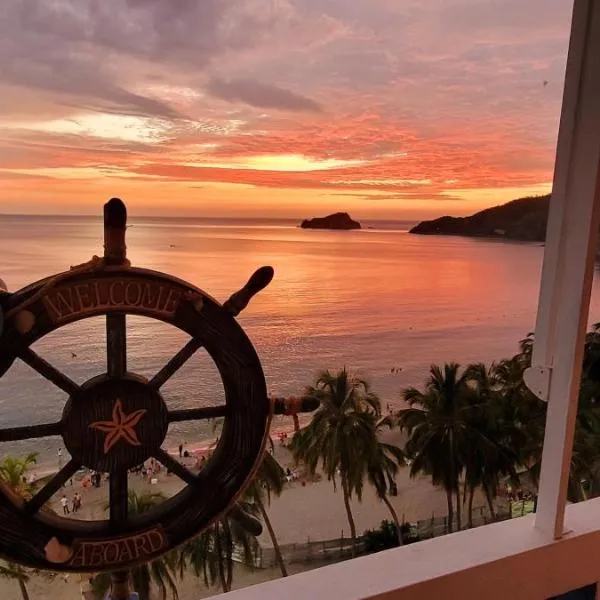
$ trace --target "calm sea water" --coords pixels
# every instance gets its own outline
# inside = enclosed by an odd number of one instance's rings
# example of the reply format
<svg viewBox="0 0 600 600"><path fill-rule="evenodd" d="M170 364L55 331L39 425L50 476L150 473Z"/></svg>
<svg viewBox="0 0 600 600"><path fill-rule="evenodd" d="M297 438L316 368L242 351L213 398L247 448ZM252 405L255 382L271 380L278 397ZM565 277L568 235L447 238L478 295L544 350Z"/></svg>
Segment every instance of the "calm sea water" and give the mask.
<svg viewBox="0 0 600 600"><path fill-rule="evenodd" d="M373 223L373 229L349 232L299 230L290 222L131 218L127 236L131 264L164 271L189 281L222 301L239 288L258 265L273 265L276 274L272 283L238 319L253 341L262 360L270 392L279 395L300 393L320 369L346 366L369 379L386 404L399 405L401 387L421 384L431 363L454 360L461 363L496 360L516 353L518 341L534 326L543 248L537 245L451 237L427 237L408 235L406 223ZM102 220L86 218L0 216L0 275L12 290L102 253ZM66 396L22 363L16 363L0 381L0 423L5 427L59 420ZM104 319L94 318L64 327L35 344L35 350L80 383L105 370ZM143 318L128 317L129 369L151 377L185 342L184 335L169 326ZM208 356L200 352L162 389L170 406L180 408L221 402L223 397L220 379ZM171 427L168 444L211 438L210 426L186 423ZM40 450L44 458L55 457L60 438L0 445L0 453ZM595 278L591 320L600 319L600 282Z"/></svg>

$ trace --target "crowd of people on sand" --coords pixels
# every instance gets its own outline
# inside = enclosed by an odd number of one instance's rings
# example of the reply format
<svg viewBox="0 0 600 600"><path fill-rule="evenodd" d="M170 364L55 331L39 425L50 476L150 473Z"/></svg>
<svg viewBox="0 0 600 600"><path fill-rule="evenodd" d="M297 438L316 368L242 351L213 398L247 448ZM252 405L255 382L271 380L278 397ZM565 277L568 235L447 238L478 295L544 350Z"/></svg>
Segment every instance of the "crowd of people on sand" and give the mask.
<svg viewBox="0 0 600 600"><path fill-rule="evenodd" d="M102 487L103 483L108 482L110 474L92 470L83 469L75 476L81 490L69 495L68 490L74 486L73 478L63 485L62 493L59 501L64 515L77 513L82 507L82 494L88 489ZM130 469L129 474L140 477L149 484L158 484L160 475L171 476L171 471L152 457L142 464ZM210 455L210 449L204 448L189 452L181 442L178 447L178 461L191 470L201 470L205 465ZM285 471L285 478L288 483L300 480L300 476L297 471L287 467ZM289 435L285 432L280 432L276 434L282 446L287 446ZM59 450L58 457L62 460L62 450ZM301 484L305 486L305 480Z"/></svg>
<svg viewBox="0 0 600 600"><path fill-rule="evenodd" d="M143 463L129 470L130 475L137 475L151 484L157 484L159 474L164 473L170 476L172 472L152 457ZM191 460L179 460L186 463L188 468L199 470L204 466L207 461L206 451L203 450L192 454L186 449L183 443L178 446L179 459L193 459ZM109 473L102 473L98 471L84 469L80 482L83 489L95 487L100 488L103 482L109 481ZM64 514L68 514L77 512L81 505L81 494L76 493L70 501L64 493L60 500ZM64 485L63 489L73 486L73 478L70 478L68 484ZM62 457L62 449L59 449L58 454L60 460ZM33 484L36 475L32 474L31 479Z"/></svg>

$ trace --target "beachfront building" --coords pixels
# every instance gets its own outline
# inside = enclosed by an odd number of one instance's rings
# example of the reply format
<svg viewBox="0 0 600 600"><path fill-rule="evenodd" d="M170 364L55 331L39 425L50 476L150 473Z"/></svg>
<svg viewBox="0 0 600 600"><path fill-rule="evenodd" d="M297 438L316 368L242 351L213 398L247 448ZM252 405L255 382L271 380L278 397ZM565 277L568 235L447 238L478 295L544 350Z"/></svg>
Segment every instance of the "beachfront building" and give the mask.
<svg viewBox="0 0 600 600"><path fill-rule="evenodd" d="M560 597L600 598L595 589L600 579L600 498L566 506L568 474L572 450L582 356L600 220L600 0L575 0L542 278L532 367L526 375L527 384L539 397L549 402L538 501L536 514L444 536L230 593L231 600L301 600L325 598L331 600L527 599L532 600ZM579 589L575 596L560 596Z"/></svg>

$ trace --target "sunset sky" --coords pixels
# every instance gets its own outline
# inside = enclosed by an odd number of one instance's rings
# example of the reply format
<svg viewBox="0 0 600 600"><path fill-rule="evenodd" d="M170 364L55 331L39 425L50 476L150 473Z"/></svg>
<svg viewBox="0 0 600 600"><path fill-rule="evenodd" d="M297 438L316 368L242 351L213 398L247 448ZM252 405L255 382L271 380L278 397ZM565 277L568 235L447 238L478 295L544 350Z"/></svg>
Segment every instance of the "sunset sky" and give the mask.
<svg viewBox="0 0 600 600"><path fill-rule="evenodd" d="M550 191L572 3L564 0L7 0L0 5L0 213L95 213L107 198L116 195L126 200L131 212L139 215L270 216L304 217L345 209L358 218L424 218L447 214L463 214L524 195Z"/></svg>

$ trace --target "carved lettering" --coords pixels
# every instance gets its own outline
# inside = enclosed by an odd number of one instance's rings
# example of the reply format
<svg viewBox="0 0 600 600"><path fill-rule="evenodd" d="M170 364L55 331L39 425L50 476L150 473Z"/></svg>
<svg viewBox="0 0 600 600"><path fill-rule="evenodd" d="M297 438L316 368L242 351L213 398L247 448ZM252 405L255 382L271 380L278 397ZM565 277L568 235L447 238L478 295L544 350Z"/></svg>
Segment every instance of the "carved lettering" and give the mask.
<svg viewBox="0 0 600 600"><path fill-rule="evenodd" d="M137 282L131 282L126 285L125 290L125 303L130 306L137 306L140 304L141 296L141 285Z"/></svg>
<svg viewBox="0 0 600 600"><path fill-rule="evenodd" d="M90 298L90 289L88 285L77 285L73 287L79 303L80 310L84 310L92 306Z"/></svg>
<svg viewBox="0 0 600 600"><path fill-rule="evenodd" d="M132 311L156 318L172 318L179 306L183 295L181 290L173 285L148 280L123 277L109 277L105 278L96 278L77 284L59 286L48 291L43 297L44 304L52 321L57 324L112 310L121 311Z"/></svg>
<svg viewBox="0 0 600 600"><path fill-rule="evenodd" d="M149 554L149 550L147 548L147 544L148 540L144 537L140 536L134 540L135 550L136 555L145 555Z"/></svg>
<svg viewBox="0 0 600 600"><path fill-rule="evenodd" d="M119 563L130 561L134 559L135 555L132 549L133 545L129 540L125 540L120 549L120 553L118 559Z"/></svg>
<svg viewBox="0 0 600 600"><path fill-rule="evenodd" d="M98 566L106 563L105 558L105 549L108 544L104 543L86 543L85 546L88 551L89 561L90 565L94 566Z"/></svg>
<svg viewBox="0 0 600 600"><path fill-rule="evenodd" d="M124 304L124 295L123 291L124 285L124 281L118 280L111 283L108 288L109 304L111 306L119 306Z"/></svg>
<svg viewBox="0 0 600 600"><path fill-rule="evenodd" d="M159 531L155 530L153 531L149 531L147 536L148 542L150 546L151 552L156 552L161 549L163 542L163 535Z"/></svg>
<svg viewBox="0 0 600 600"><path fill-rule="evenodd" d="M151 284L145 283L143 287L141 302L143 306L149 309L157 309L159 304L160 297L163 290L163 286L158 286L158 290L156 290L156 286L152 286Z"/></svg>
<svg viewBox="0 0 600 600"><path fill-rule="evenodd" d="M72 301L72 290L67 288L67 290L57 291L51 300L48 296L48 303L53 311L59 315L66 314L74 312L74 309ZM65 292L68 292L69 300L67 300L65 296Z"/></svg>
<svg viewBox="0 0 600 600"><path fill-rule="evenodd" d="M85 567L93 569L117 566L126 562L137 561L145 558L167 548L169 542L162 528L156 528L139 534L110 540L94 541L77 540L74 545L74 552L69 564L74 567Z"/></svg>
<svg viewBox="0 0 600 600"><path fill-rule="evenodd" d="M79 544L76 549L71 559L70 564L74 566L83 566L85 557L84 554L84 544Z"/></svg>
<svg viewBox="0 0 600 600"><path fill-rule="evenodd" d="M167 312L174 312L181 298L181 293L178 289L171 288L168 292L163 308Z"/></svg>
<svg viewBox="0 0 600 600"><path fill-rule="evenodd" d="M120 550L119 545L115 542L110 542L105 545L104 554L104 560L106 563L113 564L118 560L120 554ZM122 544L126 546L126 543Z"/></svg>

